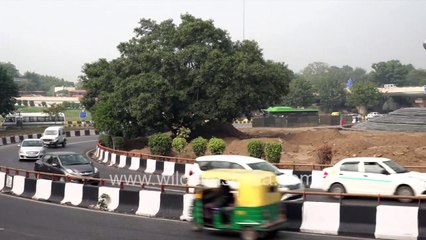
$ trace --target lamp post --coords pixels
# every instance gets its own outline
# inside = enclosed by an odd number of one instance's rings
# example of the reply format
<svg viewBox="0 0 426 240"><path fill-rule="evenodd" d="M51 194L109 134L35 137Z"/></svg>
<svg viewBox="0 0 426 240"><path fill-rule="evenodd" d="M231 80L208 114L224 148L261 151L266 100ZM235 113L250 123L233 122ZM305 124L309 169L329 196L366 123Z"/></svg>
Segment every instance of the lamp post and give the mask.
<svg viewBox="0 0 426 240"><path fill-rule="evenodd" d="M426 39L423 43L423 46L426 50Z"/></svg>

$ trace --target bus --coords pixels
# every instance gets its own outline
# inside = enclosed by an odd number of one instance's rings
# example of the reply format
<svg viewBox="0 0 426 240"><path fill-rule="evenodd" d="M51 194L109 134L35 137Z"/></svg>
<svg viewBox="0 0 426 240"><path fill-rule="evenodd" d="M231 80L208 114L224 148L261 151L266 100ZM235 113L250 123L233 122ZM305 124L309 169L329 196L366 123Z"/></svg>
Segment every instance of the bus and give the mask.
<svg viewBox="0 0 426 240"><path fill-rule="evenodd" d="M314 116L318 116L319 112L319 110L318 109L300 108L295 108L284 106L273 106L275 107L270 107L267 109L262 110L269 116Z"/></svg>
<svg viewBox="0 0 426 240"><path fill-rule="evenodd" d="M2 125L4 127L19 126L17 127L34 126L57 125L65 125L66 121L64 113L59 113L58 116L51 116L47 113L40 112L26 113L14 112L16 113L11 113L6 116L3 121Z"/></svg>

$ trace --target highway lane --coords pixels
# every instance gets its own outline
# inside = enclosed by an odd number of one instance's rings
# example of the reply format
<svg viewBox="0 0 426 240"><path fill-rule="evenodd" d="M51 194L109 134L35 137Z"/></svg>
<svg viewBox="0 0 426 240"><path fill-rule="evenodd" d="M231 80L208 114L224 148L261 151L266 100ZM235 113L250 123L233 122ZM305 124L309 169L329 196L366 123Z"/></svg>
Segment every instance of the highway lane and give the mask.
<svg viewBox="0 0 426 240"><path fill-rule="evenodd" d="M142 171L136 171L125 169L119 169L114 167L110 167L94 161L95 166L100 170L101 178L108 179L124 180L129 178L130 175L134 181L135 180L135 184L140 185L140 182L144 182L157 183L162 182L165 184L176 184L181 185L181 176L175 177L162 177L159 175L154 175L146 174L146 177L142 177L145 175ZM19 147L16 146L19 144L12 144L8 145L0 146L0 165L27 170L34 170L34 161L18 161L18 153ZM47 148L47 152L62 151L70 151L84 154L94 149L95 149L98 138L98 136L87 136L83 137L73 137L67 138L67 144L65 148ZM178 188L173 190L182 192L185 190ZM140 187L127 187L130 189L135 189ZM112 185L108 183L104 185Z"/></svg>
<svg viewBox="0 0 426 240"><path fill-rule="evenodd" d="M111 213L78 208L35 201L7 195L0 194L0 239L29 240L55 240L60 239L65 240L69 239L90 240L94 239L111 240L124 239L122 240L143 239L170 240L175 239L201 239L205 240L226 239L239 239L239 235L235 233L203 232L192 232L188 223L180 221L176 221L146 218L138 216ZM362 239L358 238L337 236L322 235L288 232L279 232L277 239L290 240L302 239L307 240L346 239Z"/></svg>

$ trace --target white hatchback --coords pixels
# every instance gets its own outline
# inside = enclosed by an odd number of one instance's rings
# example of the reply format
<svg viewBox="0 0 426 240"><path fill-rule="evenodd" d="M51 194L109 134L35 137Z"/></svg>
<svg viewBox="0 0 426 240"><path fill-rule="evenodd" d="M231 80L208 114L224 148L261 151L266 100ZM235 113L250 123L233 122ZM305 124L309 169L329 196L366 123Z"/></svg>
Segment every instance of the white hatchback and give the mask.
<svg viewBox="0 0 426 240"><path fill-rule="evenodd" d="M196 158L196 162L194 163L193 167L190 171L188 181L188 186L197 186L200 182L200 176L201 172L213 169L235 169L258 170L262 170L272 172L277 175L277 180L280 185L278 190L285 191L291 190L296 191L304 191L304 185L300 179L297 176L283 173L278 168L264 160L252 157L236 155L209 155ZM290 194L284 194L281 200L297 200L302 198L302 195Z"/></svg>
<svg viewBox="0 0 426 240"><path fill-rule="evenodd" d="M370 157L357 157L353 158L346 158L337 163L332 167L323 169L324 176L323 177L322 190L337 193L373 194L411 196L418 196L426 194L426 174L407 170L388 158ZM406 202L410 199L400 199Z"/></svg>
<svg viewBox="0 0 426 240"><path fill-rule="evenodd" d="M19 149L18 153L19 159L19 161L24 160L37 160L44 156L45 152L44 144L42 140L38 139L25 139L19 144L18 145Z"/></svg>

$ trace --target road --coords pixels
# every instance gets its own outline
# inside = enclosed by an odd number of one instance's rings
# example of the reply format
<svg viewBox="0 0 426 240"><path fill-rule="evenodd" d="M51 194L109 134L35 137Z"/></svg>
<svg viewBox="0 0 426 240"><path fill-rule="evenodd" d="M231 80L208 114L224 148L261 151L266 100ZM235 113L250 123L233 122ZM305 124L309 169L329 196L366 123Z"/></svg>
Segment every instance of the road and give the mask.
<svg viewBox="0 0 426 240"><path fill-rule="evenodd" d="M0 224L0 239L29 240L65 240L69 239L90 240L96 239L109 240L124 239L122 240L143 239L170 240L173 239L201 239L205 240L226 239L239 239L239 235L235 233L203 232L192 232L188 223L180 221L175 221L158 219L146 218L133 215L127 215L96 211L41 202L0 194L0 207L1 211ZM306 240L351 239L362 239L360 238L347 238L340 236L319 235L290 232L280 232L277 239L293 240L300 239Z"/></svg>

